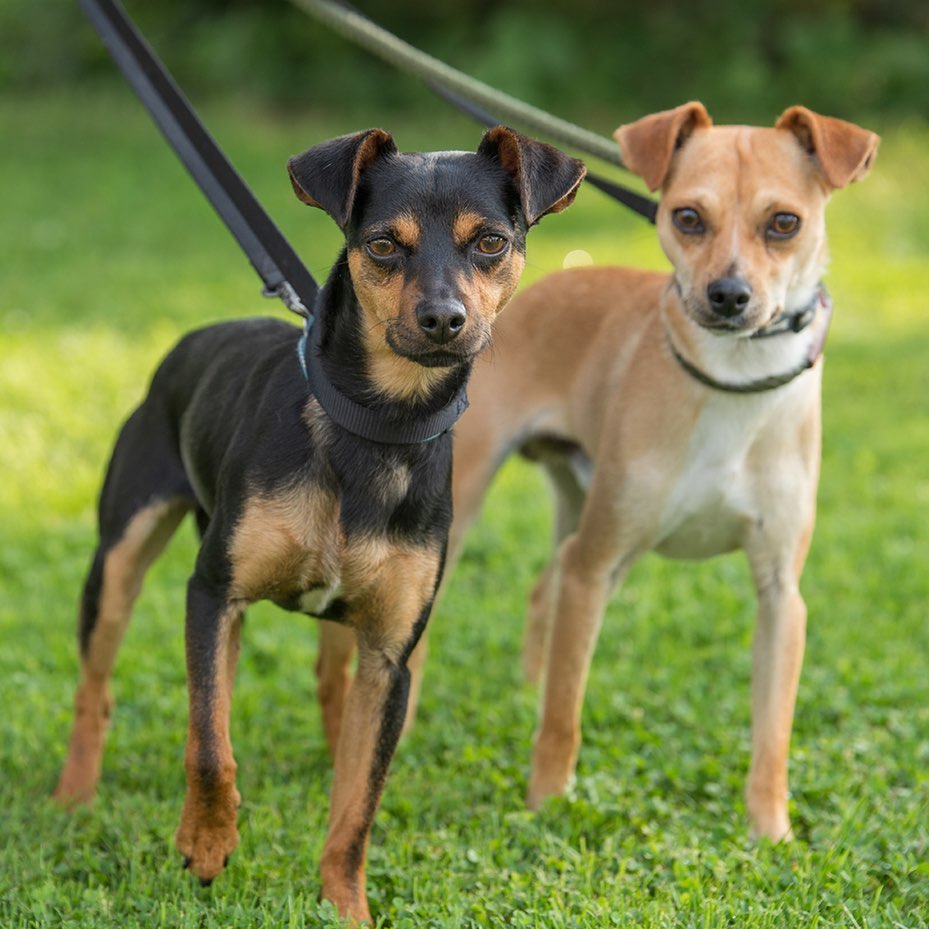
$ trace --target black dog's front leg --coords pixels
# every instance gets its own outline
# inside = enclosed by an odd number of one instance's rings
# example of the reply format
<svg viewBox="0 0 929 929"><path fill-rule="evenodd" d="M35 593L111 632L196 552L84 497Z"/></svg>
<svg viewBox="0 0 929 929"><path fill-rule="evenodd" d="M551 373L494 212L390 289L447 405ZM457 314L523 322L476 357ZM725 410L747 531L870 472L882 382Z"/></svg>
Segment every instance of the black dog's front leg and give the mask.
<svg viewBox="0 0 929 929"><path fill-rule="evenodd" d="M189 697L189 724L185 759L187 791L176 839L177 848L185 856L185 865L206 884L220 873L239 841L236 820L240 797L235 785L236 768L229 733L229 714L239 643L243 606L217 593L195 574L188 585L186 629L186 648Z"/></svg>
<svg viewBox="0 0 929 929"><path fill-rule="evenodd" d="M365 892L365 860L370 830L386 780L388 769L402 730L409 693L410 676L406 663L427 621L432 604L440 562L437 552L411 550L397 553L387 560L352 617L358 643L358 668L349 691L336 750L328 832L321 863L323 897L335 903L341 915L356 923L370 919Z"/></svg>

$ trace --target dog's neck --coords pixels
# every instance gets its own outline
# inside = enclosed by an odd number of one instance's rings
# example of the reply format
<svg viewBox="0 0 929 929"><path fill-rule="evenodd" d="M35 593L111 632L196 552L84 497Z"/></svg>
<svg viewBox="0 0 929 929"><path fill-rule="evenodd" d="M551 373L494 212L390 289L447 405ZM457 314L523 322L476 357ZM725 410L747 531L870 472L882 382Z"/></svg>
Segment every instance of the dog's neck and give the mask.
<svg viewBox="0 0 929 929"><path fill-rule="evenodd" d="M701 327L688 316L674 287L669 287L665 297L664 322L670 350L678 364L693 377L710 388L729 393L764 393L784 386L815 365L822 353L831 317L831 302L823 285L819 284L811 298L797 311L779 316L761 329L743 334L716 334Z"/></svg>
<svg viewBox="0 0 929 929"><path fill-rule="evenodd" d="M413 444L430 440L450 428L467 406L465 389L471 368L470 360L449 368L434 369L422 368L423 376L405 393L382 390L377 375L378 360L365 337L367 322L352 285L344 252L320 293L312 320L298 350L311 391L331 418L350 432L379 442ZM406 364L420 368L415 362L401 359Z"/></svg>

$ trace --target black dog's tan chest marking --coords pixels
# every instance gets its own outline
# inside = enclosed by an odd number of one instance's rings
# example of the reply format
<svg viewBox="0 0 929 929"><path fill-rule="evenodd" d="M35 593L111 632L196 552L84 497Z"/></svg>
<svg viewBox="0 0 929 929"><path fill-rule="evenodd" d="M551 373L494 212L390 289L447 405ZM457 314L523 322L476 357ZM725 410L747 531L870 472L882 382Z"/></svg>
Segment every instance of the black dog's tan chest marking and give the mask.
<svg viewBox="0 0 929 929"><path fill-rule="evenodd" d="M412 603L425 604L432 593L439 569L440 553L436 545L423 545L374 534L346 535L339 521L339 499L316 488L304 486L273 495L256 496L248 501L231 537L229 551L232 574L230 596L245 603L266 599L315 615L324 615L337 598L350 617L369 599L382 599L385 605L400 596ZM399 469L389 469L384 473L385 485L405 483Z"/></svg>
<svg viewBox="0 0 929 929"><path fill-rule="evenodd" d="M344 538L339 522L339 501L337 496L314 486L301 486L272 496L256 495L247 502L237 523L229 547L231 574L230 595L247 603L263 599L287 602L315 587L333 588L338 585Z"/></svg>

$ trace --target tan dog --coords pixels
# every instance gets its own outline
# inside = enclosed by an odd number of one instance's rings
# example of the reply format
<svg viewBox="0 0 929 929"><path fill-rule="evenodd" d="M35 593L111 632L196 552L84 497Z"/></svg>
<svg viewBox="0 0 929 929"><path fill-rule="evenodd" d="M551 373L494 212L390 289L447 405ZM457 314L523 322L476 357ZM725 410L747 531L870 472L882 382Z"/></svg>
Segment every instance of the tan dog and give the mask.
<svg viewBox="0 0 929 929"><path fill-rule="evenodd" d="M573 773L580 741L580 714L587 673L606 601L639 557L650 549L672 558L701 559L742 547L748 556L759 602L754 651L752 756L746 796L753 834L779 841L790 836L787 802L788 747L804 646L806 609L797 585L813 532L820 451L821 352L830 313L820 280L827 262L824 210L831 192L868 173L879 141L875 133L793 106L770 128L713 125L701 103L690 103L619 128L615 134L626 164L662 195L656 223L660 241L674 268L672 275L609 267L575 269L554 274L516 296L496 332L494 359L477 367L470 386L471 407L457 427L455 443L453 557L499 463L515 448L544 464L556 491L558 546L531 596L524 666L532 679L545 669L545 687L528 795L530 807L564 790Z"/></svg>

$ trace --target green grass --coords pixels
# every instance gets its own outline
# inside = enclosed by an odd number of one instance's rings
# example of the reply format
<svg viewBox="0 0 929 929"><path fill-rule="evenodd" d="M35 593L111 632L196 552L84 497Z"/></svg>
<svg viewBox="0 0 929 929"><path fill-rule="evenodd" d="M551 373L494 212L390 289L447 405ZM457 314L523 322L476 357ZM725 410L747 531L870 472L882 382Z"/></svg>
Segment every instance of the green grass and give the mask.
<svg viewBox="0 0 929 929"><path fill-rule="evenodd" d="M536 694L520 680L518 658L524 597L546 555L550 517L538 474L514 462L502 472L436 617L419 723L397 754L369 853L370 898L380 925L404 927L850 927L929 926L929 319L929 129L891 126L870 180L836 196L830 216L834 262L828 279L837 308L826 374L824 458L818 528L803 585L811 614L792 754L792 811L798 838L789 848L748 842L741 796L748 760L748 697L753 595L741 556L695 566L646 558L609 608L589 682L578 779L570 794L531 816L523 804ZM125 93L73 91L50 98L0 100L2 204L0 212L0 726L0 922L4 927L335 926L332 912L318 903L317 865L325 826L330 770L313 695L316 637L312 622L262 605L250 612L233 715L233 735L240 766L242 844L225 875L204 891L182 869L172 841L183 792L182 754L186 715L182 642L184 585L194 552L193 531L183 530L151 574L116 669L117 708L97 804L68 817L47 800L63 758L76 673L74 606L94 536L93 502L115 427L141 394L151 366L184 328L230 316L284 311L257 298L257 279L136 104ZM339 247L331 221L293 200L283 170L285 157L325 137L363 127L311 112L267 113L240 103L203 107L215 134L320 277ZM652 230L587 189L572 210L532 231L527 282L559 266L568 250L585 249L598 261L663 266ZM473 147L479 133L461 120L424 127L410 117L389 123L403 148Z"/></svg>

